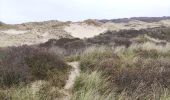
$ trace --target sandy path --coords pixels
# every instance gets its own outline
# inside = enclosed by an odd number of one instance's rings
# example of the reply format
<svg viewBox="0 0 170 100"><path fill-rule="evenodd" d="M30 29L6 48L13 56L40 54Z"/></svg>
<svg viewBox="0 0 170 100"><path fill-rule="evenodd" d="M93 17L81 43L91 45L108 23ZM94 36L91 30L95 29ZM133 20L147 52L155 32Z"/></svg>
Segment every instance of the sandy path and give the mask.
<svg viewBox="0 0 170 100"><path fill-rule="evenodd" d="M74 82L76 78L80 73L79 66L78 68L79 64L78 62L72 62L67 64L73 67L73 69L70 74L69 77L69 79L68 79L64 88L64 89L69 90L67 89L72 89L74 84Z"/></svg>
<svg viewBox="0 0 170 100"><path fill-rule="evenodd" d="M72 92L77 75L78 77L80 73L79 64L79 62L68 62L70 63L66 63L71 66L72 66L72 69L69 75L68 80L67 80L65 85L64 88L64 89L59 90L59 92L65 95L66 96L64 96L60 98L61 97L54 99L57 100L71 100L72 94ZM44 83L45 85L45 81L38 80L40 81L36 81L31 84L31 88L33 95L37 96L36 95L36 94L39 90Z"/></svg>
<svg viewBox="0 0 170 100"><path fill-rule="evenodd" d="M62 98L58 99L61 100L70 100L72 95L72 92L71 94L75 81L77 76L79 76L80 72L79 66L79 62L69 62L71 63L66 63L71 66L72 66L73 69L71 70L68 80L66 81L66 85L64 87L63 91L62 91L66 96Z"/></svg>

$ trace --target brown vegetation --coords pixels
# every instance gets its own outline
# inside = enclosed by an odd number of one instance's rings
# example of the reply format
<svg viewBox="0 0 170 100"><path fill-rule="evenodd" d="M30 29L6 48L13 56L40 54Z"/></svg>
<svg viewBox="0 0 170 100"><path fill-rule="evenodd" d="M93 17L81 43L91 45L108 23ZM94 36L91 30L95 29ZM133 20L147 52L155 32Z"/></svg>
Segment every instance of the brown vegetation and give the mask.
<svg viewBox="0 0 170 100"><path fill-rule="evenodd" d="M56 79L61 81L54 85L63 86L64 86L65 82L66 78L67 80L67 75L69 68L69 67L64 61L60 59L58 55L53 54L49 52L44 48L33 47L29 46L22 46L20 47L11 47L3 49L0 51L1 53L0 65L1 77L1 86L9 86L18 84L22 82L26 83L30 82L34 80L49 80L56 75L56 76L62 74L64 74L63 75L62 79Z"/></svg>

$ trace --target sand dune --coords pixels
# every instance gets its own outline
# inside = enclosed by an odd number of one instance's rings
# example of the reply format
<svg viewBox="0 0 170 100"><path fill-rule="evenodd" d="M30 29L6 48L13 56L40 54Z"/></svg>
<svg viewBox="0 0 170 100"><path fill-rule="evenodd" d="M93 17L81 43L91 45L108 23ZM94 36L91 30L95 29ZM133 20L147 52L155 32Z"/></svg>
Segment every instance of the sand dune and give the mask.
<svg viewBox="0 0 170 100"><path fill-rule="evenodd" d="M11 29L2 31L1 32L11 35L18 35L27 33L28 31L17 30L13 29Z"/></svg>
<svg viewBox="0 0 170 100"><path fill-rule="evenodd" d="M105 31L109 30L113 31L117 31L125 29L128 30L133 29L137 30L149 28L162 27L170 27L170 20L163 20L155 22L147 22L136 20L131 20L128 22L123 22L115 23L111 21L105 22L100 22L100 20L85 20L87 21L79 22L68 22L52 21L25 23L21 24L11 25L1 26L0 29L0 47L11 46L19 46L25 44L29 44L27 45L33 44L37 44L45 42L49 40L50 39L71 38L73 37L84 38L90 38L105 32Z"/></svg>
<svg viewBox="0 0 170 100"><path fill-rule="evenodd" d="M70 26L65 27L65 31L69 33L74 37L83 38L87 38L92 37L96 35L100 35L98 34L102 33L108 29L106 28L97 26L84 24L80 23L72 23L74 24L70 24Z"/></svg>

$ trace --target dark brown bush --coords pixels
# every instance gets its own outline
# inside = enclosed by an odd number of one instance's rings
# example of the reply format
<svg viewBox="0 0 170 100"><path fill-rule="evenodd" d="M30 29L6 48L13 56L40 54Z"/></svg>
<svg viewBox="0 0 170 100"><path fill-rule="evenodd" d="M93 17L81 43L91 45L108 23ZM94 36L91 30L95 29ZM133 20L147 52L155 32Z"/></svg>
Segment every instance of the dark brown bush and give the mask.
<svg viewBox="0 0 170 100"><path fill-rule="evenodd" d="M57 73L57 71L62 72L63 76L65 76L64 78L66 80L69 67L67 64L56 55L49 52L48 51L48 50L44 48L40 48L31 46L21 46L19 47L10 47L3 50L1 50L1 54L5 54L0 60L0 80L1 78L0 85L3 86L9 86L17 84L22 82L27 83L34 80L41 80L43 79L48 80L49 78L50 73ZM63 82L62 86L64 84Z"/></svg>
<svg viewBox="0 0 170 100"><path fill-rule="evenodd" d="M88 46L89 46L91 45L87 43L83 40L78 38L69 39L71 38L63 38L58 40L54 39L51 39L45 43L39 45L40 47L44 47L49 48L58 47L64 50L65 51L66 51L64 55L68 55L66 56L73 54L77 54L81 52Z"/></svg>
<svg viewBox="0 0 170 100"><path fill-rule="evenodd" d="M155 49L147 50L137 49L139 50L135 50L134 53L138 54L136 55L142 58L153 58L154 59L164 57L162 58L169 57L170 57L170 53L168 52L160 52Z"/></svg>
<svg viewBox="0 0 170 100"><path fill-rule="evenodd" d="M55 46L64 47L65 44L71 42L78 40L81 40L78 38L72 38L74 39L66 38L62 38L58 40L54 39L51 39L46 42L47 43L40 44L41 47L50 47Z"/></svg>
<svg viewBox="0 0 170 100"><path fill-rule="evenodd" d="M92 38L88 38L87 41L88 43L102 45L108 45L114 43L115 43L116 46L123 45L127 47L131 44L132 41L130 40L136 37L141 36L147 35L156 39L166 40L169 41L170 35L170 28L166 27L164 28L158 27L160 28L155 28L145 29L137 30L131 29L133 30L128 30L112 31L108 31L104 33L99 35ZM162 42L161 44L164 45L166 44Z"/></svg>
<svg viewBox="0 0 170 100"><path fill-rule="evenodd" d="M155 100L155 98L157 98L156 100L159 100L161 96L165 91L162 90L166 89L170 89L170 61L169 57L167 53L159 52L155 50L148 50L150 51L144 50L136 50L138 51L134 51L135 55L134 59L136 60L127 66L125 65L121 58L111 52L93 52L85 55L81 57L80 62L80 67L82 71L88 72L96 70L102 72L102 75L106 76L111 84L109 89L114 89L118 96L122 93L127 93L125 94L133 100L142 100L147 98L148 99ZM156 95L156 97L155 97L152 95ZM153 94L156 92L157 94ZM122 66L123 63L123 68Z"/></svg>
<svg viewBox="0 0 170 100"><path fill-rule="evenodd" d="M129 95L133 95L134 92L139 89L139 85L142 84L144 84L145 85L141 88L145 88L139 92L141 93L137 95L143 94L146 95L147 95L154 90L151 89L154 84L158 84L163 88L170 88L170 66L169 59L163 58L165 59L150 59L144 60L144 59L138 62L137 63L136 67L123 68L123 69L118 70L114 70L113 74L109 77L112 77L112 81L111 79L112 85L117 87L117 92L120 93L125 90L128 94ZM142 64L139 63L143 62L142 63Z"/></svg>

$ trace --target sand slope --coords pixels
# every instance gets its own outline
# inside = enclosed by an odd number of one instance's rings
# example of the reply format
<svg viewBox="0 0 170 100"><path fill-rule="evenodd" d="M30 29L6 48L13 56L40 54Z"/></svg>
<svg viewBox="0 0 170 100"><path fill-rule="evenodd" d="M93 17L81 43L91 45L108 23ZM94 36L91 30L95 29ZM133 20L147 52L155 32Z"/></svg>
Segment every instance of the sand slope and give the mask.
<svg viewBox="0 0 170 100"><path fill-rule="evenodd" d="M142 29L160 27L170 27L170 20L163 20L156 22L145 22L137 20L132 20L128 22L122 22L118 23L110 22L103 23L98 21L98 20L88 20L81 22L65 22L55 21L35 22L25 23L21 24L11 25L0 26L0 47L13 46L18 46L26 44L29 45L42 43L47 41L50 39L70 38L76 37L81 38L89 38L100 34L103 33L108 30L114 31L118 31L124 29L128 30L131 29L139 30Z"/></svg>
<svg viewBox="0 0 170 100"><path fill-rule="evenodd" d="M96 35L100 35L98 34L102 33L108 29L106 28L97 26L84 24L82 23L73 23L71 24L70 25L70 26L65 27L65 31L69 33L74 37L83 38L87 38L92 37Z"/></svg>

